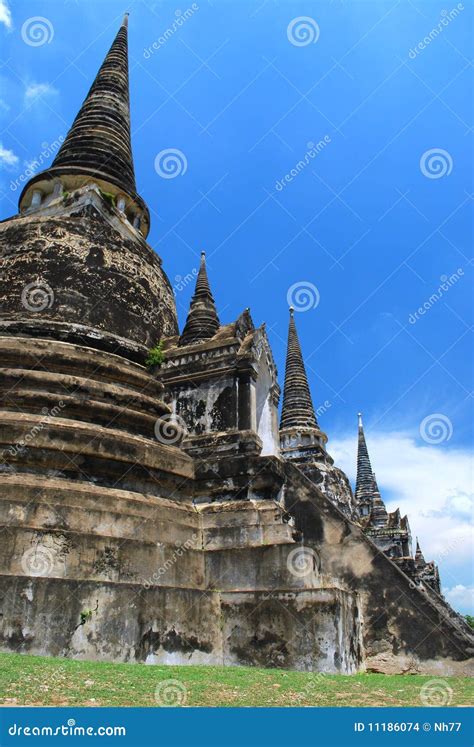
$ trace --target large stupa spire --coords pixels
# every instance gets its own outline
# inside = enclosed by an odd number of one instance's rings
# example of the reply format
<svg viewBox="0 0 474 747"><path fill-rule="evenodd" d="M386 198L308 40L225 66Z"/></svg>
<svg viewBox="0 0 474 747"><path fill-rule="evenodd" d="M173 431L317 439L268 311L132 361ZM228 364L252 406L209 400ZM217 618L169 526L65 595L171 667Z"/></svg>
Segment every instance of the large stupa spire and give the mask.
<svg viewBox="0 0 474 747"><path fill-rule="evenodd" d="M358 412L358 443L357 466L357 472L355 496L357 502L361 503L367 500L372 501L374 497L380 495L375 476L372 469L364 432L362 418L362 414Z"/></svg>
<svg viewBox="0 0 474 747"><path fill-rule="evenodd" d="M190 308L184 329L179 342L180 345L188 345L208 339L214 336L219 328L220 324L213 296L211 291L207 273L205 258L205 252L201 252L200 267L198 274L194 293L191 301Z"/></svg>
<svg viewBox="0 0 474 747"><path fill-rule="evenodd" d="M319 428L313 405L306 372L294 318L294 310L290 307L290 318L289 322L285 378L281 422L281 429L294 427L299 428Z"/></svg>
<svg viewBox="0 0 474 747"><path fill-rule="evenodd" d="M369 515L372 525L377 526L383 526L387 523L388 515L385 505L380 493L375 475L372 469L364 432L362 418L362 414L358 412L358 439L357 472L355 498L358 509L360 515Z"/></svg>
<svg viewBox="0 0 474 747"><path fill-rule="evenodd" d="M113 195L115 202L136 224L140 223L142 232L147 233L149 221L148 210L136 191L135 177L131 145L128 58L128 17L127 13L86 97L50 168L35 175L25 187L20 197L20 209L39 205L59 181L67 193L89 182L94 182L105 192Z"/></svg>
<svg viewBox="0 0 474 747"><path fill-rule="evenodd" d="M352 517L354 510L352 493L347 477L335 466L332 458L326 450L327 436L320 428L312 399L294 317L294 309L290 308L284 390L280 431L280 448L283 458L296 464L307 477L317 484L319 489L328 496L335 505L348 516ZM326 401L324 407L331 407L330 403Z"/></svg>

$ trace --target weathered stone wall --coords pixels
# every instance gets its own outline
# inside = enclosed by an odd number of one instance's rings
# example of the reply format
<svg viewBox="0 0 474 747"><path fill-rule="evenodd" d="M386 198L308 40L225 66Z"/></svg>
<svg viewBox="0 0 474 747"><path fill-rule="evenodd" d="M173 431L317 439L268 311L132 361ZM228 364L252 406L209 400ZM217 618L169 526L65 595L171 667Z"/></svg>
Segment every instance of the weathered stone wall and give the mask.
<svg viewBox="0 0 474 747"><path fill-rule="evenodd" d="M344 513L351 518L356 518L356 508L354 499L349 481L345 473L333 464L332 459L320 460L316 461L302 462L299 466L306 476L317 485L318 489L323 493Z"/></svg>
<svg viewBox="0 0 474 747"><path fill-rule="evenodd" d="M390 673L404 671L452 674L473 674L474 636L447 613L446 605L438 602L431 590L416 585L381 551L364 535L361 528L349 520L327 499L318 494L309 480L293 465L287 464L285 470L287 479L285 485L285 506L295 519L295 525L306 541L317 553L320 577L327 583L330 578L358 592L362 619L364 666L368 669Z"/></svg>
<svg viewBox="0 0 474 747"><path fill-rule="evenodd" d="M388 559L295 468L285 464L285 507L275 501L252 500L194 504L60 479L39 479L20 475L0 475L2 518L7 538L0 554L0 647L5 650L119 661L146 661L157 663L255 664L329 672L353 672L366 667L378 671L410 671L460 673L469 671L468 637ZM271 473L273 457L254 460ZM303 572L299 564L296 557L304 558Z"/></svg>
<svg viewBox="0 0 474 747"><path fill-rule="evenodd" d="M59 198L42 213L14 217L0 224L2 252L0 256L0 319L7 321L26 321L42 323L43 336L54 336L54 323L82 325L97 330L96 342L99 347L101 331L149 348L159 340L162 334L171 335L177 332L176 313L173 293L159 258L139 233L129 226L116 208L108 204L95 188L84 189L73 195Z"/></svg>
<svg viewBox="0 0 474 747"><path fill-rule="evenodd" d="M293 530L280 507L273 502L236 502L218 507L214 504L197 506L57 479L44 480L39 491L37 478L0 474L2 522L7 529L0 556L0 646L4 650L120 661L146 661L158 663L258 663L269 666L351 672L360 664L360 634L354 623L357 596L342 589L306 589L305 582L290 572L287 555L294 549Z"/></svg>
<svg viewBox="0 0 474 747"><path fill-rule="evenodd" d="M174 409L176 413L185 423L189 433L193 435L200 435L204 433L229 431L238 427L238 394L236 381L231 377L223 377L217 381L199 382L195 385L191 384L184 389L174 389Z"/></svg>

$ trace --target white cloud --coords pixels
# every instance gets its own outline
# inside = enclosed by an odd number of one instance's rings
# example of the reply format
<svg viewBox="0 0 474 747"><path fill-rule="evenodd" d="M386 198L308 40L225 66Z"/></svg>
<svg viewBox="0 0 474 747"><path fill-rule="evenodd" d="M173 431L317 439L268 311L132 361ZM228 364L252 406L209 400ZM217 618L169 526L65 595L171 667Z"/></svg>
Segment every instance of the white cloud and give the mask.
<svg viewBox="0 0 474 747"><path fill-rule="evenodd" d="M12 30L12 23L11 12L7 2L7 0L0 0L0 24L3 24L8 30Z"/></svg>
<svg viewBox="0 0 474 747"><path fill-rule="evenodd" d="M30 103L38 98L48 96L55 95L59 92L55 88L48 83L37 83L33 82L28 84L25 90L25 99L26 103Z"/></svg>
<svg viewBox="0 0 474 747"><path fill-rule="evenodd" d="M438 445L420 444L405 432L386 433L366 430L366 436L373 469L388 510L392 511L399 506L402 516L407 513L414 541L418 535L425 560L435 560L439 565L443 588L456 588L460 585L468 586L473 581L472 562L472 500L473 458L468 450L449 448L446 443ZM354 485L356 469L357 437L356 431L350 437L346 435L331 440L328 447L337 465L344 469Z"/></svg>
<svg viewBox="0 0 474 747"><path fill-rule="evenodd" d="M474 494L470 495L460 492L458 494L449 496L440 510L431 510L427 512L426 516L437 516L444 517L448 516L452 518L463 520L470 521L474 515Z"/></svg>
<svg viewBox="0 0 474 747"><path fill-rule="evenodd" d="M453 608L462 612L465 614L472 614L474 606L474 586L467 587L461 584L459 584L450 589L446 589L444 593L446 598Z"/></svg>
<svg viewBox="0 0 474 747"><path fill-rule="evenodd" d="M10 110L10 106L2 99L0 99L0 113L5 113L9 111Z"/></svg>
<svg viewBox="0 0 474 747"><path fill-rule="evenodd" d="M0 143L0 164L4 165L8 167L14 166L18 164L19 159L17 155L13 151L3 147L3 144Z"/></svg>

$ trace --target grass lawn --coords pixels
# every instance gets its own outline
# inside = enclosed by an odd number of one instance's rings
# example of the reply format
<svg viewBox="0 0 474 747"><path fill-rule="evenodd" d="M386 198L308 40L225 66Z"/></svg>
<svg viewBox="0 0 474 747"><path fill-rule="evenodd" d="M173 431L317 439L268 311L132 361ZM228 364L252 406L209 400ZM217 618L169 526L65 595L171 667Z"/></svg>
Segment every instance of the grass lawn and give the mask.
<svg viewBox="0 0 474 747"><path fill-rule="evenodd" d="M200 666L150 666L139 664L113 664L12 654L0 654L0 705L107 706L152 706L167 705L212 706L415 706L425 705L419 698L424 685L427 693L440 691L444 701L432 705L466 706L472 704L472 679L461 677L434 678L429 676L362 674L352 676L316 674L292 671L234 667Z"/></svg>

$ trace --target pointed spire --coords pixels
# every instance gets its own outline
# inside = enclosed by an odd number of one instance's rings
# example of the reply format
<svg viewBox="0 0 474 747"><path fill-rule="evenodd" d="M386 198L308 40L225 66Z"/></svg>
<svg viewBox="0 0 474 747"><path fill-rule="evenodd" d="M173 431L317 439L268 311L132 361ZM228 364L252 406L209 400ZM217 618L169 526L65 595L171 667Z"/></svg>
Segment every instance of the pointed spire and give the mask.
<svg viewBox="0 0 474 747"><path fill-rule="evenodd" d="M52 168L72 169L78 173L88 172L93 176L113 183L128 193L136 191L135 179L131 148L128 67L128 41L127 36L128 14L126 14L115 39L111 46L62 146L52 164Z"/></svg>
<svg viewBox="0 0 474 747"><path fill-rule="evenodd" d="M113 192L115 197L121 193L128 195L139 210L148 213L146 206L136 193L135 177L131 146L128 59L128 13L126 13L119 30L73 123L50 168L35 175L26 186L20 198L20 207L29 206L30 202L25 198L30 196L32 184L42 187L38 182L60 178L64 181L65 191L95 180L104 191Z"/></svg>
<svg viewBox="0 0 474 747"><path fill-rule="evenodd" d="M220 324L216 309L215 303L210 288L206 267L205 252L201 252L200 268L198 274L194 293L191 301L190 308L185 326L179 342L181 346L195 343L213 337L219 329Z"/></svg>
<svg viewBox="0 0 474 747"><path fill-rule="evenodd" d="M419 543L418 536L416 539L416 543L415 562L418 564L425 565L425 560Z"/></svg>
<svg viewBox="0 0 474 747"><path fill-rule="evenodd" d="M127 33L128 17L127 13L111 46L65 140L53 162L52 168L68 169L81 174L85 172L99 179L111 182L128 193L136 191L130 136L130 109L128 83L128 46Z"/></svg>
<svg viewBox="0 0 474 747"><path fill-rule="evenodd" d="M357 474L355 494L356 501L359 503L369 500L372 502L376 499L381 500L379 489L372 468L365 438L362 420L362 413L358 412L358 444L357 467Z"/></svg>
<svg viewBox="0 0 474 747"><path fill-rule="evenodd" d="M280 428L282 429L291 427L320 429L319 428L312 401L300 345L294 318L294 308L290 307L290 316L288 334L287 352L282 412Z"/></svg>

